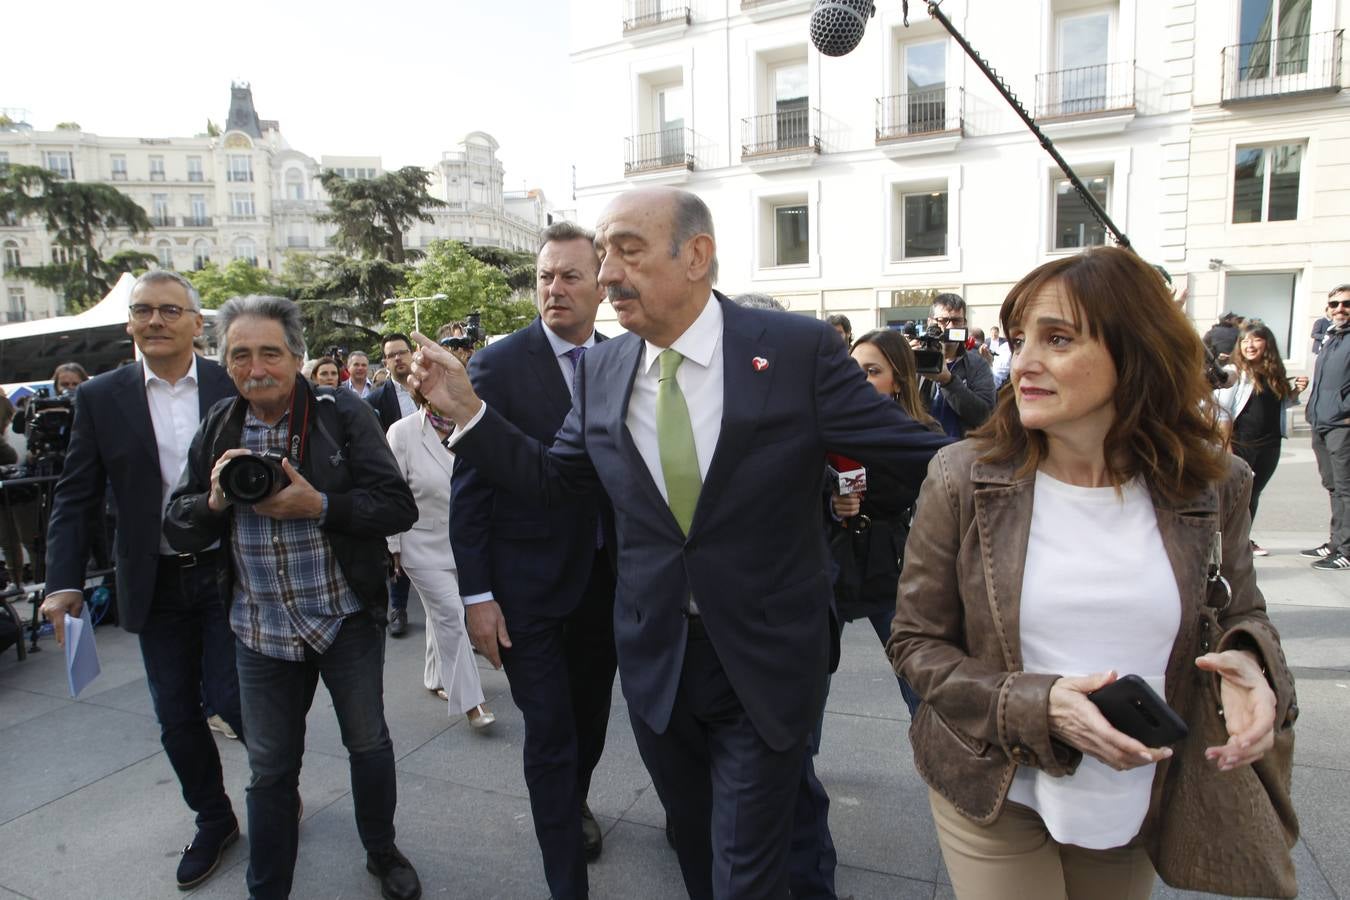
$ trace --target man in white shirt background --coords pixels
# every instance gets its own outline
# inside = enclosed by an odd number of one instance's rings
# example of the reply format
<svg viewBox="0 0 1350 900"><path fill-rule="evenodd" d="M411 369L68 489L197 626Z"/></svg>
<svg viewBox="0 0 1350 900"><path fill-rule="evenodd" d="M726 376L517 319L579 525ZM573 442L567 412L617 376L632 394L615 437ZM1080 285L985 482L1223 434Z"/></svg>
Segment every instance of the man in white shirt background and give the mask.
<svg viewBox="0 0 1350 900"><path fill-rule="evenodd" d="M363 351L352 351L347 358L347 367L349 374L349 379L344 385L363 399L367 399L374 387L369 380L369 362L368 357Z"/></svg>

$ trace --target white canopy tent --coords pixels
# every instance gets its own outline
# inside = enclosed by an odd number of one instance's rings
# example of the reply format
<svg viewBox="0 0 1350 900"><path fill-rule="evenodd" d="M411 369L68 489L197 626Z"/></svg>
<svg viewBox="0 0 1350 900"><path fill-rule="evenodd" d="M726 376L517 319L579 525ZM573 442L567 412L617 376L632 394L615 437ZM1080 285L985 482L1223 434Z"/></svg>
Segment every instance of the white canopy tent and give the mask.
<svg viewBox="0 0 1350 900"><path fill-rule="evenodd" d="M16 338L31 337L123 323L127 321L127 309L132 288L135 284L136 276L124 272L108 294L92 307L78 314L19 322L0 325L0 341Z"/></svg>

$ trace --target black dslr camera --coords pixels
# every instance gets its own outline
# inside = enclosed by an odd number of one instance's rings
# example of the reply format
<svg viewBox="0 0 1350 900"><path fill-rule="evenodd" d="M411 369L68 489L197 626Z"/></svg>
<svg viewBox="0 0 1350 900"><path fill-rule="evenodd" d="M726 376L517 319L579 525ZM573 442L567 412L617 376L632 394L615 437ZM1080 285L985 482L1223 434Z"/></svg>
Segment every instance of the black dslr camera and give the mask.
<svg viewBox="0 0 1350 900"><path fill-rule="evenodd" d="M287 457L282 450L272 449L260 454L242 455L229 460L221 472L219 482L223 493L230 502L245 504L254 504L266 499L290 483L282 467L282 461Z"/></svg>
<svg viewBox="0 0 1350 900"><path fill-rule="evenodd" d="M920 342L920 348L914 350L917 374L930 375L941 373L945 365L944 344L949 343L965 343L968 331L964 328L949 328L944 330L940 325L933 324L920 333L918 326L914 326L912 339ZM909 337L908 328L906 332Z"/></svg>
<svg viewBox="0 0 1350 900"><path fill-rule="evenodd" d="M69 391L58 396L52 396L48 388L41 388L29 399L26 409L26 424L25 433L28 449L32 459L33 475L57 474L61 471L65 455L69 446L74 409L74 393Z"/></svg>
<svg viewBox="0 0 1350 900"><path fill-rule="evenodd" d="M470 350L484 342L486 336L483 331L481 324L481 312L472 312L467 314L463 329L465 333L461 336L441 338L440 345L452 350Z"/></svg>

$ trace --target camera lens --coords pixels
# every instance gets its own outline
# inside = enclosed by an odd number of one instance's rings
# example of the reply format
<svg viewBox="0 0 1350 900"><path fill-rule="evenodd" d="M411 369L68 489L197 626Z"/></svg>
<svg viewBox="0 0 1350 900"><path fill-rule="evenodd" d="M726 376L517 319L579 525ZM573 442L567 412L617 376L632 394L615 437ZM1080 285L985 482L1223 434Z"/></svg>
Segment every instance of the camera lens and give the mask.
<svg viewBox="0 0 1350 900"><path fill-rule="evenodd" d="M272 494L276 484L276 478L273 467L264 459L253 456L241 456L230 460L221 472L220 479L221 488L226 497L233 502L249 504L259 502Z"/></svg>

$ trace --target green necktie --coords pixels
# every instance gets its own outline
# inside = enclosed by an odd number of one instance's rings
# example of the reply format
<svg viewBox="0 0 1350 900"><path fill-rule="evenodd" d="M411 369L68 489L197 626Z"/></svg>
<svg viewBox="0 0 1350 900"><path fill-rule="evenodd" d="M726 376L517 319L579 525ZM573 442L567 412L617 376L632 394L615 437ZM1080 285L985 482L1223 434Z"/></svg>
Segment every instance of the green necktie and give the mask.
<svg viewBox="0 0 1350 900"><path fill-rule="evenodd" d="M701 478L694 436L685 399L676 379L676 373L684 358L679 352L668 349L659 354L660 371L656 402L656 424L659 455L667 491L668 505L686 536L691 526L701 487Z"/></svg>

